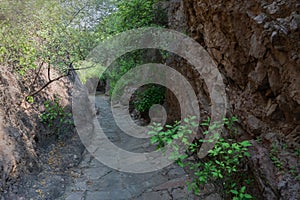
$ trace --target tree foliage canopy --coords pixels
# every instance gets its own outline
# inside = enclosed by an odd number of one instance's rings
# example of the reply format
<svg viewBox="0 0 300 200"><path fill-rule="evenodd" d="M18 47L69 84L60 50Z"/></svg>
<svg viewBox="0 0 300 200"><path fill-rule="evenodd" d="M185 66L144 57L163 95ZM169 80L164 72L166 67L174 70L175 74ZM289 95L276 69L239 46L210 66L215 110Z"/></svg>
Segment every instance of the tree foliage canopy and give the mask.
<svg viewBox="0 0 300 200"><path fill-rule="evenodd" d="M1 43L0 48L1 58L0 62L12 67L23 75L27 70L36 68L38 62L49 62L53 67L57 67L63 71L68 67L70 63L75 63L79 60L83 59L99 40L99 33L93 30L91 24L87 22L94 18L95 21L99 20L110 13L111 8L103 1L92 0L86 1L74 0L70 1L54 0L50 1L42 0L14 1L0 1L1 13L0 24L1 22L0 37ZM103 11L101 15L90 16L91 12L97 8Z"/></svg>
<svg viewBox="0 0 300 200"><path fill-rule="evenodd" d="M35 0L19 1L5 0L0 2L0 25L0 64L9 67L23 76L30 70L38 74L41 68L45 63L48 68L55 68L64 74L68 74L70 68L80 68L83 66L82 62L93 48L101 41L107 38L124 31L136 28L152 26L157 26L157 11L159 10L157 4L158 0L55 0L50 1L44 0ZM111 83L113 87L116 82L125 73L130 69L141 63L143 58L140 52L134 52L117 60L118 69L109 72L105 75L113 81ZM92 76L96 76L93 69L88 69L83 73Z"/></svg>

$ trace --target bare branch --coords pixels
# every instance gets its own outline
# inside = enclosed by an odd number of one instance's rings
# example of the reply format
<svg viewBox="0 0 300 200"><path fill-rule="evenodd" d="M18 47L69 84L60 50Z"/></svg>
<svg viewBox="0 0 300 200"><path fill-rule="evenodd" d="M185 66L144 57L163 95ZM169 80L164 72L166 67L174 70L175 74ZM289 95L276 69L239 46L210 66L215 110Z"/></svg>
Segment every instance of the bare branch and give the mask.
<svg viewBox="0 0 300 200"><path fill-rule="evenodd" d="M68 76L69 74L68 72L68 74L60 76L56 78L51 80L48 82L38 90L26 96L26 97L30 96L34 96L43 90L47 87L52 83L59 80L64 77Z"/></svg>
<svg viewBox="0 0 300 200"><path fill-rule="evenodd" d="M51 74L50 69L51 71L50 66L50 62L48 62L48 81L51 81Z"/></svg>
<svg viewBox="0 0 300 200"><path fill-rule="evenodd" d="M73 63L70 63L69 67L66 74L60 76L54 79L50 79L50 66L48 62L48 75L49 81L39 89L36 91L31 93L24 98L27 98L29 96L34 96L43 90L47 87L52 83L70 75L71 75L72 70L73 71L77 71L81 70L88 69L95 67L95 65L93 65L89 67L77 68L73 68Z"/></svg>
<svg viewBox="0 0 300 200"><path fill-rule="evenodd" d="M39 65L38 72L37 70L36 75L33 81L30 86L30 88L35 84L39 75L41 70L44 63L44 61L42 61Z"/></svg>
<svg viewBox="0 0 300 200"><path fill-rule="evenodd" d="M87 4L85 5L81 8L75 13L73 14L72 18L69 22L66 27L67 27L74 21L77 16L78 15L79 15L81 11L85 9L87 6Z"/></svg>

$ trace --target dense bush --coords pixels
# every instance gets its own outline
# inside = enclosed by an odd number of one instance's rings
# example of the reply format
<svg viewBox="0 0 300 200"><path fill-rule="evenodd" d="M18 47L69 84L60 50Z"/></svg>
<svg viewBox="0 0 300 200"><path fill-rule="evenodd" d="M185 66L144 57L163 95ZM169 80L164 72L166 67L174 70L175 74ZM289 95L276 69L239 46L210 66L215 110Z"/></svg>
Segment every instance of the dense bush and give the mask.
<svg viewBox="0 0 300 200"><path fill-rule="evenodd" d="M162 104L164 100L165 94L165 88L161 86L157 85L148 85L141 91L137 91L136 97L134 100L133 104L136 109L141 113L146 112L150 109L153 104Z"/></svg>
<svg viewBox="0 0 300 200"><path fill-rule="evenodd" d="M50 128L51 128L52 133L59 137L61 137L65 130L64 131L65 126L72 125L73 125L73 121L71 119L72 114L64 109L64 108L60 103L60 99L56 97L53 101L49 100L44 102L44 106L45 108L44 112L40 114L40 122L45 124L46 125Z"/></svg>
<svg viewBox="0 0 300 200"><path fill-rule="evenodd" d="M124 31L137 28L153 26L157 26L157 13L160 8L156 5L159 0L130 0L128 1L120 1L116 4L117 8L117 11L109 16L104 20L104 27L105 32L109 35L113 35ZM110 81L111 94L118 80L127 72L131 69L143 63L145 59L144 57L145 51L137 51L124 55L118 59L114 65L105 75ZM139 91L135 100L133 104L138 111L143 112L147 111L152 105L158 103L162 103L164 99L164 88L153 86L140 91Z"/></svg>
<svg viewBox="0 0 300 200"><path fill-rule="evenodd" d="M125 1L119 1L116 3L117 11L106 18L103 23L104 23L105 31L109 34L114 34L133 29L137 28L153 26L157 26L156 19L156 13L159 8L154 5L160 0L127 0Z"/></svg>
<svg viewBox="0 0 300 200"><path fill-rule="evenodd" d="M204 142L213 142L213 139L196 139L192 142L188 139L193 132L193 128L197 128L199 124L195 121L195 117L188 117L190 118L185 118L183 122L176 122L172 125L166 125L166 127L162 127L161 124L153 123L152 130L148 132L151 136L151 143L156 144L159 149L163 149L166 145L171 145L172 153L169 158L170 159L176 161L180 166L189 168L193 173L192 181L188 184L188 188L197 194L200 193L200 188L208 183L214 183L217 188L222 188L225 192L224 196L237 200L252 199L251 195L247 193L246 185L250 183L252 180L243 176L245 174L243 166L244 166L245 158L249 156L248 149L251 144L248 140L238 142L230 138L219 138L211 151L210 149L206 158L200 159L197 156L199 149ZM233 123L238 120L234 117L230 119L226 118L221 122L216 122L211 124L209 119L201 123L201 124L204 129L203 136L210 134L214 136L224 124L229 132L229 135L235 134L236 130L233 128ZM195 160L187 159L190 155L196 156Z"/></svg>
<svg viewBox="0 0 300 200"><path fill-rule="evenodd" d="M26 1L1 1L0 6L4 16L0 20L0 42L1 40L0 50L1 56L0 63L11 66L23 76L28 69L36 69L39 62L49 63L51 67L55 67L62 72L69 68L70 62L74 64L78 61L84 59L89 52L95 45L98 40L99 36L95 31L89 30L84 27L80 26L81 22L77 20L81 8L86 5L78 0L76 6L64 5L65 2L57 0L50 1L42 0L36 1L32 0Z"/></svg>

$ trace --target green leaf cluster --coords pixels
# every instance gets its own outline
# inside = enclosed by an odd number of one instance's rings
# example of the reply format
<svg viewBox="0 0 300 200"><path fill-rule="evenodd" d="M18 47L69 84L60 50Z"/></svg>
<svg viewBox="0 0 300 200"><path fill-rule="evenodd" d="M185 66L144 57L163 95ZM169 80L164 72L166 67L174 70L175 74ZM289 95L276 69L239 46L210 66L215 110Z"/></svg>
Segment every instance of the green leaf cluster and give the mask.
<svg viewBox="0 0 300 200"><path fill-rule="evenodd" d="M270 155L270 159L271 159L273 163L276 167L278 170L282 170L284 169L283 164L280 160L278 156L279 154L279 145L274 143L274 144L271 145Z"/></svg>
<svg viewBox="0 0 300 200"><path fill-rule="evenodd" d="M144 112L148 111L151 107L152 105L157 104L162 104L165 98L165 88L161 86L157 85L151 85L147 87L146 88L146 89L137 92L136 97L133 103L134 107L140 112Z"/></svg>
<svg viewBox="0 0 300 200"><path fill-rule="evenodd" d="M157 19L157 14L160 9L157 4L160 0L130 0L124 1L122 0L115 3L116 7L116 11L103 20L99 28L107 37L129 30L144 27L154 26L158 26ZM110 94L112 94L116 84L121 77L131 69L143 63L145 59L145 55L143 51L135 51L118 58L111 68L106 72L104 76L110 81ZM155 103L161 103L164 98L164 89L160 87L154 86L146 89L138 93L138 97L134 103L135 108L141 112L145 112Z"/></svg>
<svg viewBox="0 0 300 200"><path fill-rule="evenodd" d="M22 76L30 69L35 69L39 62L49 63L51 67L55 67L64 73L69 67L70 63L75 63L85 58L89 52L101 38L100 33L82 26L78 17L84 17L83 8L87 7L87 2L83 2L78 0L72 1L74 5L69 1L65 1L55 0L51 1L41 0L15 1L10 1L6 0L0 2L0 6L4 16L2 20L0 18L0 64L11 66L13 70L18 71ZM92 0L88 2L93 2L97 0Z"/></svg>
<svg viewBox="0 0 300 200"><path fill-rule="evenodd" d="M172 126L166 124L166 127L162 127L161 124L154 124L148 134L151 134L151 143L156 144L159 149L163 149L164 146L168 145L172 146L173 151L169 159L174 160L182 167L188 167L194 174L192 181L188 183L188 188L198 194L200 193L200 186L209 183L222 183L217 187L223 187L227 196L235 200L253 199L251 195L247 193L246 186L242 183L238 182L241 178L241 172L243 169L243 163L248 156L250 156L248 149L252 144L247 140L239 142L229 138L218 138L218 134L223 126L232 133L228 135L236 134L236 130L233 123L237 121L237 117L225 118L220 122L211 123L210 119L205 120L200 124L205 131L203 132L204 136L208 134L213 136L208 139L195 139L191 141L189 138L195 127L198 127L199 124L195 121L195 117L189 117L184 119L183 123L179 122L175 122ZM197 162L185 159L192 155L196 155L203 143L210 143L215 141L216 138L217 140L214 145L214 148L209 151L207 157L202 159L197 158ZM183 150L182 147L186 147Z"/></svg>
<svg viewBox="0 0 300 200"><path fill-rule="evenodd" d="M60 103L60 98L55 98L53 101L49 100L44 102L44 106L45 108L44 112L39 115L40 121L40 122L45 124L50 128L52 129L55 134L59 136L62 132L65 125L73 125L71 118L72 115L71 112L67 112L64 108Z"/></svg>
<svg viewBox="0 0 300 200"><path fill-rule="evenodd" d="M105 30L108 34L113 35L124 31L143 27L156 26L155 20L156 16L156 12L159 8L154 5L160 0L121 0L116 3L117 11L107 17L104 21Z"/></svg>

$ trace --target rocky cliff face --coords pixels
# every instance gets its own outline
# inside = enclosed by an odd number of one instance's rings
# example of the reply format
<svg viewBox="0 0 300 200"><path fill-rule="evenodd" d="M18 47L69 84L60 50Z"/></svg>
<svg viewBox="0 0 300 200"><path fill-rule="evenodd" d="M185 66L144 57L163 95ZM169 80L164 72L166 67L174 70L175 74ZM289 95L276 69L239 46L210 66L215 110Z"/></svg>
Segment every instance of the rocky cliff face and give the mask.
<svg viewBox="0 0 300 200"><path fill-rule="evenodd" d="M251 139L253 143L251 160L252 168L259 186L261 194L265 199L299 199L300 189L299 175L300 171L299 160L300 138L300 15L300 3L296 0L264 0L239 1L233 0L200 0L196 1L184 0L170 1L168 12L170 28L186 32L206 49L217 64L220 72L224 75L224 82L226 86L227 96L229 101L228 114L237 115L240 121L242 135L239 137ZM209 96L200 75L195 73L185 60L177 58L171 58L168 63L187 77L198 94L202 110L209 110ZM178 103L168 96L166 101L170 108L177 107ZM180 114L172 111L177 109L169 109L173 118ZM274 155L278 160L279 164L274 162Z"/></svg>

